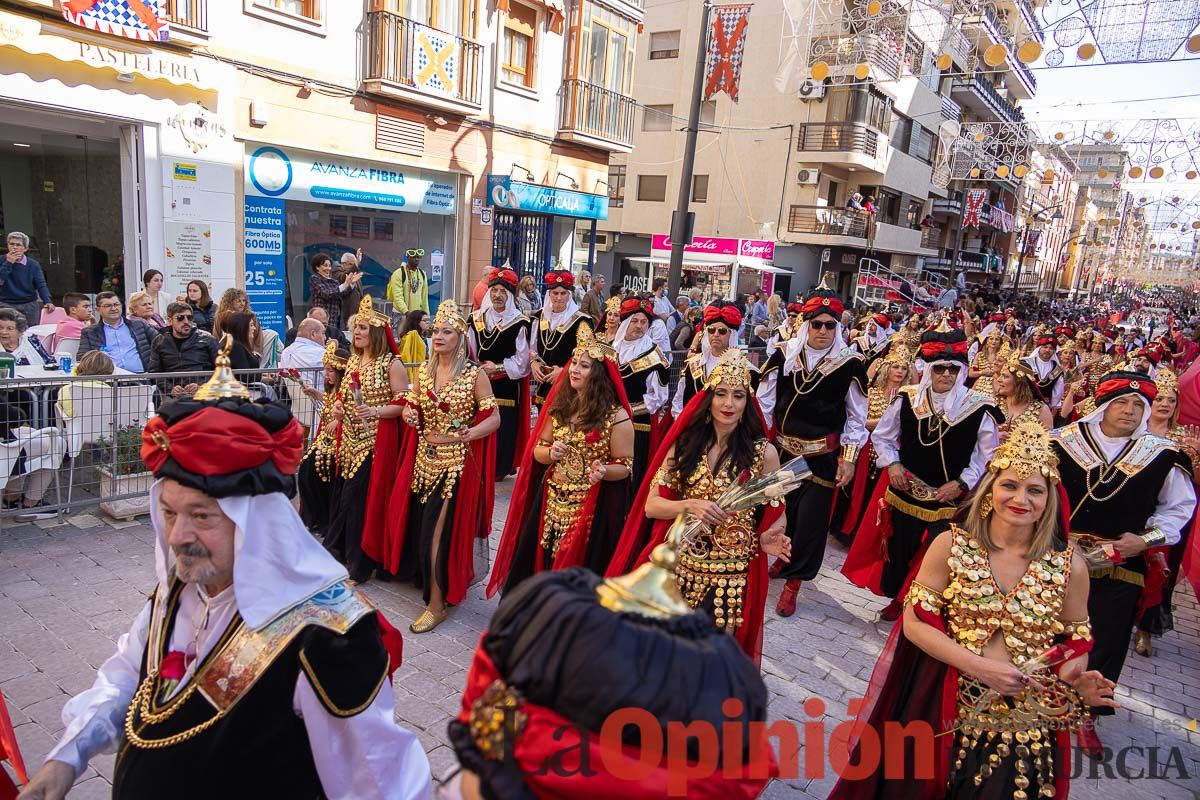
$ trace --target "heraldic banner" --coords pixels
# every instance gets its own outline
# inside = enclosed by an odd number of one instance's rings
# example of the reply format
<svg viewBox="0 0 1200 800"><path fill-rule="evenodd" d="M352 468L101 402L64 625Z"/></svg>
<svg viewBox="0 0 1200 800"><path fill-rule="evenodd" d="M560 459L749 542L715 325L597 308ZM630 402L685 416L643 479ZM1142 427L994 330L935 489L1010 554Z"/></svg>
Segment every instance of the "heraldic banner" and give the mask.
<svg viewBox="0 0 1200 800"><path fill-rule="evenodd" d="M62 0L62 16L69 22L98 32L143 41L167 42L169 38L169 24L166 14L167 0Z"/></svg>
<svg viewBox="0 0 1200 800"><path fill-rule="evenodd" d="M725 91L736 104L738 100L739 87L750 8L749 4L714 7L706 62L705 100L711 99L717 92Z"/></svg>

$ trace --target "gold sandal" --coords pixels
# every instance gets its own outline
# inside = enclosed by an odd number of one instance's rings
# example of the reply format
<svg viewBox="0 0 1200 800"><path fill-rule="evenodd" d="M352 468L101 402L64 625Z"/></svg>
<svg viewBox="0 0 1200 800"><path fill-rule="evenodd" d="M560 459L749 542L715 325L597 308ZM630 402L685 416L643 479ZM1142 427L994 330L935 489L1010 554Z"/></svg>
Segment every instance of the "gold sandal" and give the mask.
<svg viewBox="0 0 1200 800"><path fill-rule="evenodd" d="M1151 634L1145 631L1138 631L1135 638L1135 652L1144 657L1150 658L1153 654L1152 639Z"/></svg>
<svg viewBox="0 0 1200 800"><path fill-rule="evenodd" d="M409 626L412 633L422 633L431 631L443 622L448 616L448 609L443 609L437 616L427 609Z"/></svg>

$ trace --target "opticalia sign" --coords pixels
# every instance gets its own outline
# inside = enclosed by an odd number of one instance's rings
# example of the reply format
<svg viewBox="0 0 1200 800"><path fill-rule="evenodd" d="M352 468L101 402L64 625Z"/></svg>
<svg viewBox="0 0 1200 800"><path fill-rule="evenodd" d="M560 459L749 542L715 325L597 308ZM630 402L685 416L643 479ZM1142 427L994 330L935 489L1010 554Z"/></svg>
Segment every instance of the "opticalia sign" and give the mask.
<svg viewBox="0 0 1200 800"><path fill-rule="evenodd" d="M429 171L407 171L398 165L359 160L335 154L318 154L270 145L248 145L245 158L246 191L248 195L443 215L453 215L456 208L456 190L453 176Z"/></svg>
<svg viewBox="0 0 1200 800"><path fill-rule="evenodd" d="M487 205L502 208L576 218L602 220L607 219L609 201L607 195L596 195L513 181L508 175L487 175Z"/></svg>

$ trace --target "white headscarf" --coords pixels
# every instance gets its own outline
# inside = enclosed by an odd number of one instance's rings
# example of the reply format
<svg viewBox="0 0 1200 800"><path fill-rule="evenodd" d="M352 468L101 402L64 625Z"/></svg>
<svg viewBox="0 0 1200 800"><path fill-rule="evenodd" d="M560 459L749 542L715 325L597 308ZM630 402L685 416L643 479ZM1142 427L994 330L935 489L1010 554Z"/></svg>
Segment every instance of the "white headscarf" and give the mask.
<svg viewBox="0 0 1200 800"><path fill-rule="evenodd" d="M646 331L640 338L628 342L625 338L633 315L632 315L621 322L616 332L614 346L619 358L619 363L625 364L648 351L651 345L655 344L650 334L650 328L648 324Z"/></svg>
<svg viewBox="0 0 1200 800"><path fill-rule="evenodd" d="M946 394L943 410L944 414L954 422L955 414L969 391L965 384L967 377L967 366L958 360L942 358L924 362L924 367L920 374L917 392L917 403L922 402L926 396L926 390L930 391L930 399L932 403L932 386L933 366L941 364L959 366L955 384Z"/></svg>
<svg viewBox="0 0 1200 800"><path fill-rule="evenodd" d="M485 325L488 330L493 329L499 325L503 325L520 316L522 312L516 306L513 292L505 286L506 298L506 305L503 312L497 312L491 302L490 296L484 298L483 304ZM489 295L491 287L489 287Z"/></svg>
<svg viewBox="0 0 1200 800"><path fill-rule="evenodd" d="M563 285L563 288L568 291L568 299L565 308L562 312L553 312L550 307L550 290L547 290L543 298L542 317L552 329L556 329L565 322L571 319L578 310L579 306L572 291Z"/></svg>
<svg viewBox="0 0 1200 800"><path fill-rule="evenodd" d="M804 320L795 335L784 343L784 361L783 370L784 374L789 374L794 371L797 364L797 359L807 345L809 324L809 320ZM833 340L827 354L832 357L840 355L843 350L849 347L844 338L844 329L839 319L835 330Z"/></svg>
<svg viewBox="0 0 1200 800"><path fill-rule="evenodd" d="M1142 420L1137 428L1132 434L1130 438L1138 438L1148 433L1148 423L1152 409L1152 403L1146 400L1144 396L1137 394L1144 402L1144 412ZM1095 410L1081 419L1080 423L1093 423L1098 426L1103 419L1104 413L1109 404L1116 398L1111 398L1102 404L1097 405Z"/></svg>
<svg viewBox="0 0 1200 800"><path fill-rule="evenodd" d="M309 533L289 499L283 493L275 492L256 496L236 496L218 499L219 507L235 524L233 587L238 609L247 626L254 630L260 630L283 613L332 585L348 579L348 572ZM160 501L163 479L152 484L150 514L155 536L155 572L160 585L166 587L175 562L175 554L166 541L166 525L161 516Z"/></svg>

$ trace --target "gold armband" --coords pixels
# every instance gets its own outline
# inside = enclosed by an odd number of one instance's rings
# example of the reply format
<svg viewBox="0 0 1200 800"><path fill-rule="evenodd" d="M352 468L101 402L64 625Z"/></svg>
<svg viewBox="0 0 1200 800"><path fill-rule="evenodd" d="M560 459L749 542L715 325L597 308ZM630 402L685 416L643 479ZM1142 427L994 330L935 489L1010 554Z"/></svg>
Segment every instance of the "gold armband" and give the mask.
<svg viewBox="0 0 1200 800"><path fill-rule="evenodd" d="M632 458L617 457L619 458L614 458L607 464L613 466L624 466L632 473Z"/></svg>
<svg viewBox="0 0 1200 800"><path fill-rule="evenodd" d="M841 453L841 460L851 464L855 463L859 452L859 447L851 444L846 444L842 446Z"/></svg>
<svg viewBox="0 0 1200 800"><path fill-rule="evenodd" d="M914 580L911 584L904 600L905 605L918 606L928 612L936 614L941 614L945 602L942 594Z"/></svg>
<svg viewBox="0 0 1200 800"><path fill-rule="evenodd" d="M494 395L489 395L478 402L478 407L483 410L493 409L497 407L497 402Z"/></svg>
<svg viewBox="0 0 1200 800"><path fill-rule="evenodd" d="M1057 632L1067 636L1070 639L1075 639L1085 641L1091 641L1093 637L1092 634L1092 628L1089 617L1079 621L1058 621L1063 630Z"/></svg>
<svg viewBox="0 0 1200 800"><path fill-rule="evenodd" d="M1157 527L1151 527L1141 532L1139 535L1146 543L1148 547L1153 547L1167 544L1165 532Z"/></svg>

